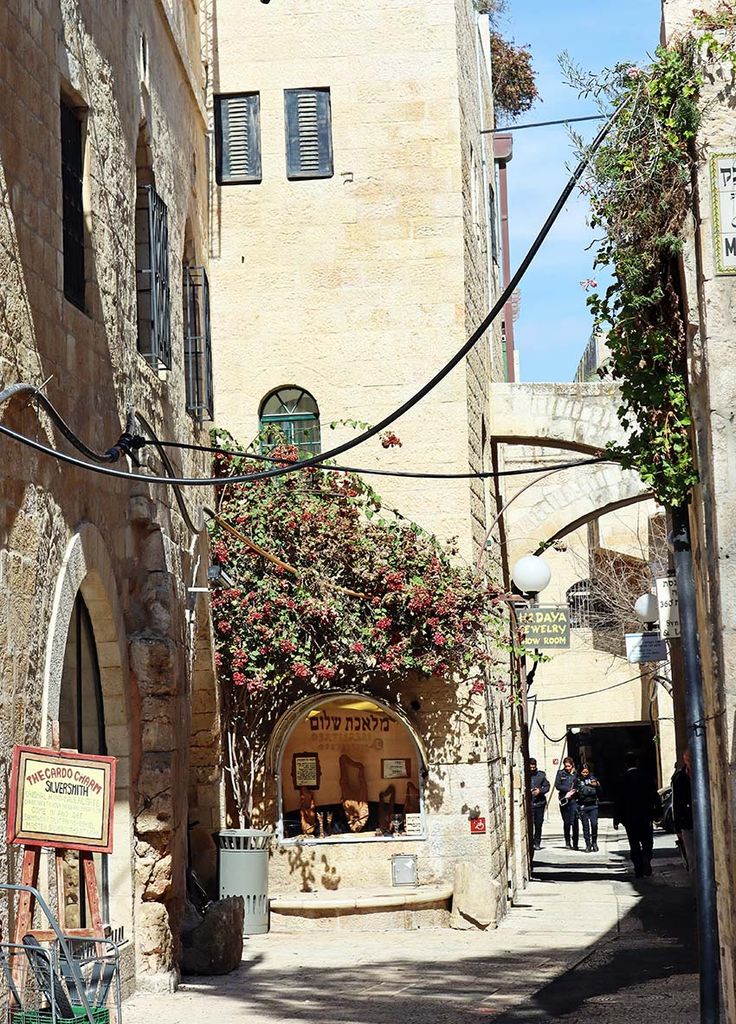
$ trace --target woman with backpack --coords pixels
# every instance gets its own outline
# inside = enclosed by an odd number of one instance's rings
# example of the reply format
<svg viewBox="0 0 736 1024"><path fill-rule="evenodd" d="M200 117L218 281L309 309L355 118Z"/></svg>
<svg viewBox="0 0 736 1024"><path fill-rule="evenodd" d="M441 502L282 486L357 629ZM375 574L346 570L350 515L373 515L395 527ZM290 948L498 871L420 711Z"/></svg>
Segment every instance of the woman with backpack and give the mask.
<svg viewBox="0 0 736 1024"><path fill-rule="evenodd" d="M598 817L600 782L591 772L590 767L586 764L581 767L575 786L575 791L579 814L582 821L583 832L586 845L586 852L598 852L597 836L598 832Z"/></svg>

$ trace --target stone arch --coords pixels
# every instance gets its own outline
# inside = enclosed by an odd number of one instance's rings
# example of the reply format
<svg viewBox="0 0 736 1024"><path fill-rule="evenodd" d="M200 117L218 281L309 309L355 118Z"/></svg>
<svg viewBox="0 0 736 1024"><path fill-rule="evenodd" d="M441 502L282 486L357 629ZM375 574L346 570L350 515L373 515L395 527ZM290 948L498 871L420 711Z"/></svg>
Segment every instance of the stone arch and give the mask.
<svg viewBox="0 0 736 1024"><path fill-rule="evenodd" d="M81 593L90 616L97 652L103 698L108 752L117 758L114 822L114 847L110 859L110 907L112 924L124 926L127 935L132 936L133 924L132 819L130 797L133 751L132 736L136 736L135 718L126 681L128 674L126 633L112 565L102 536L92 523L83 523L69 541L64 555L54 591L44 667L41 744L48 745L51 735L51 723L59 719L59 706L65 649L76 596Z"/></svg>

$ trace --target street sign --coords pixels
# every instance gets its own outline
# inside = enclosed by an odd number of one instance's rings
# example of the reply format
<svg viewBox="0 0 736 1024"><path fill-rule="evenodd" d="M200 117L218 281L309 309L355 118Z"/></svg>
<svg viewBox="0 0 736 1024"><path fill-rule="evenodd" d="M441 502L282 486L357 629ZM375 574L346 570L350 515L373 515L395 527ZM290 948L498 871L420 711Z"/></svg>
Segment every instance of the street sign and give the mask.
<svg viewBox="0 0 736 1024"><path fill-rule="evenodd" d="M519 622L524 634L524 643L526 647L545 650L557 650L570 649L569 608L564 606L541 606L524 608L519 613Z"/></svg>
<svg viewBox="0 0 736 1024"><path fill-rule="evenodd" d="M650 632L625 634L627 659L631 663L658 662L666 661L668 656L665 642L658 631L648 631Z"/></svg>
<svg viewBox="0 0 736 1024"><path fill-rule="evenodd" d="M664 639L681 636L680 628L679 605L676 579L673 575L655 580L656 592L658 602L660 635Z"/></svg>
<svg viewBox="0 0 736 1024"><path fill-rule="evenodd" d="M711 182L711 207L716 271L716 275L729 275L736 274L736 152L712 154L710 162Z"/></svg>
<svg viewBox="0 0 736 1024"><path fill-rule="evenodd" d="M484 817L470 818L470 830L471 834L486 834L486 818Z"/></svg>

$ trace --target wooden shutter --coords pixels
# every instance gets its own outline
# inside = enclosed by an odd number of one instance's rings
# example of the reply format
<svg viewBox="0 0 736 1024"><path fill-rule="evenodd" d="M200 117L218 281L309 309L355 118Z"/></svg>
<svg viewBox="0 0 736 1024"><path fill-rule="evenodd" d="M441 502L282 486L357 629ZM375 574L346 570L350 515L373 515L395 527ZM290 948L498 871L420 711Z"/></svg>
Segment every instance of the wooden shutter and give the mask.
<svg viewBox="0 0 736 1024"><path fill-rule="evenodd" d="M287 152L287 175L289 179L331 177L333 173L333 163L331 130L330 89L295 89L285 91L286 140Z"/></svg>
<svg viewBox="0 0 736 1024"><path fill-rule="evenodd" d="M228 96L220 96L216 98L215 112L216 120L216 174L218 184L260 182L262 178L260 135L260 95L256 93Z"/></svg>

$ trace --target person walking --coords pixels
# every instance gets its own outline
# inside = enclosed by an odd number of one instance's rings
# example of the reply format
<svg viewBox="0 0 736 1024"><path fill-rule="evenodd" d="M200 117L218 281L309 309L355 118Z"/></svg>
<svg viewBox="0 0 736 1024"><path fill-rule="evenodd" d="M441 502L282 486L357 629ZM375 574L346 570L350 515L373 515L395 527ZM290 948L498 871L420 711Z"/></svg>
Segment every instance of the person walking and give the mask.
<svg viewBox="0 0 736 1024"><path fill-rule="evenodd" d="M691 755L689 749L684 750L682 767L677 768L671 780L672 792L672 805L674 828L677 835L680 849L688 871L693 873L694 863L693 821L691 782Z"/></svg>
<svg viewBox="0 0 736 1024"><path fill-rule="evenodd" d="M614 829L618 829L619 824L624 824L630 848L630 855L636 877L650 876L652 872L651 864L653 844L653 823L659 798L653 778L640 768L638 754L629 751L624 757L625 772L619 785L615 802L613 824Z"/></svg>
<svg viewBox="0 0 736 1024"><path fill-rule="evenodd" d="M547 801L546 796L550 789L550 784L545 772L538 768L536 759L530 758L529 763L533 833L533 846L535 850L541 849L541 841L543 824Z"/></svg>
<svg viewBox="0 0 736 1024"><path fill-rule="evenodd" d="M568 756L563 759L563 767L556 773L555 786L559 797L565 843L566 847L577 850L579 846L579 819L578 806L575 797L575 785L578 778L573 759Z"/></svg>
<svg viewBox="0 0 736 1024"><path fill-rule="evenodd" d="M586 845L586 852L598 852L598 820L600 783L597 777L592 774L589 766L586 764L581 767L574 790Z"/></svg>

